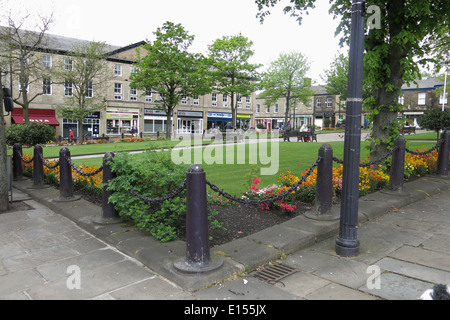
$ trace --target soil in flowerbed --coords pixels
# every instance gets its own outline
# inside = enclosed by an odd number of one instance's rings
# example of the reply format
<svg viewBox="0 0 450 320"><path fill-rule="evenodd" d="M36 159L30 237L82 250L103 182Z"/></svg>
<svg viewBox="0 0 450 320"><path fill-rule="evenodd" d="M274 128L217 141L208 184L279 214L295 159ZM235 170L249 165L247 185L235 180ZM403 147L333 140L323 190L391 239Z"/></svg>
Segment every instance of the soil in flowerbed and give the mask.
<svg viewBox="0 0 450 320"><path fill-rule="evenodd" d="M224 229L209 229L210 243L211 247L226 243L252 234L270 227L286 222L292 218L302 214L311 208L309 204L299 202L295 202L296 208L291 212L287 212L280 209L263 210L251 205L234 204L230 205L209 205L209 210L214 209L218 212L216 219L223 224ZM180 239L184 239L185 235L184 232L179 235Z"/></svg>
<svg viewBox="0 0 450 320"><path fill-rule="evenodd" d="M253 205L236 204L218 205L208 205L208 210L214 210L218 213L214 218L223 225L223 228L209 228L210 247L212 247L232 241L236 239L242 238L262 230L287 221L311 209L311 205L298 201L289 204L297 206L293 211L285 211L278 209L263 210ZM79 191L75 193L82 195L87 200L101 206L102 204L101 196L96 195L88 192ZM185 221L182 221L178 234L179 239L184 241L186 236L185 231Z"/></svg>

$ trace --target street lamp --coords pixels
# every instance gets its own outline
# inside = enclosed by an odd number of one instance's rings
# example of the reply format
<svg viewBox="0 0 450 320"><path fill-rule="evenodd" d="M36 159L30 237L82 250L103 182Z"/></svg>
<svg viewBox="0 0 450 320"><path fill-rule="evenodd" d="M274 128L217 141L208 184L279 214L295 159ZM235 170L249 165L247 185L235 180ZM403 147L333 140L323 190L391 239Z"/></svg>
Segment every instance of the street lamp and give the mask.
<svg viewBox="0 0 450 320"><path fill-rule="evenodd" d="M365 2L358 0L353 0L352 5L351 32L349 62L348 91L347 98L344 150L343 178L342 191L341 213L339 235L336 239L335 246L336 253L341 256L354 256L359 254L359 241L357 237L358 210L359 192L359 171L360 155L361 133L361 118L363 82L363 58L364 44Z"/></svg>

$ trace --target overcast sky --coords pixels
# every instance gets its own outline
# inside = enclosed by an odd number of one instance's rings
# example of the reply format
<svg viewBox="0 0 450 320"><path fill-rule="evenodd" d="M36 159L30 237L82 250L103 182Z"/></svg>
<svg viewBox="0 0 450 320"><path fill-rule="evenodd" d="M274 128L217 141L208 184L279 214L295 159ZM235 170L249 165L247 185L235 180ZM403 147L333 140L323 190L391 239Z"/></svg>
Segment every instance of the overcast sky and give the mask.
<svg viewBox="0 0 450 320"><path fill-rule="evenodd" d="M13 16L22 16L28 13L47 16L53 11L55 21L51 26L49 33L75 38L105 42L109 44L123 46L145 40L154 41L153 32L167 21L181 24L195 38L191 51L207 54L207 46L217 38L241 34L253 41L254 55L251 62L267 65L278 57L280 53L295 51L300 52L307 57L310 64L310 77L319 84L323 83L320 78L324 69L328 69L333 59L342 49L338 46L339 39L334 36L338 21L328 14L329 4L327 0L318 0L316 7L305 17L300 27L295 19L282 13L283 3L271 9L271 13L262 25L256 17L257 7L253 0L126 0L79 0L72 2L57 0L0 0L3 12L12 10ZM5 25L5 19L0 17L0 24Z"/></svg>

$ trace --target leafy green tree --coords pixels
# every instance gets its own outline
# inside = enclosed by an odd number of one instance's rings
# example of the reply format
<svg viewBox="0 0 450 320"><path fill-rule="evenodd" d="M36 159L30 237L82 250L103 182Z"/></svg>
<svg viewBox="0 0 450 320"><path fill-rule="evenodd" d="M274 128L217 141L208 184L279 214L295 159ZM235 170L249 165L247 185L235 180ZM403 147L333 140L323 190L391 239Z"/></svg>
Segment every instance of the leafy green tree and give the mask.
<svg viewBox="0 0 450 320"><path fill-rule="evenodd" d="M335 57L329 69L325 71L325 77L322 77L322 79L326 84L327 93L338 96L339 100L338 104L340 109L345 107L345 101L347 97L348 77L348 72L349 60L348 55L341 54Z"/></svg>
<svg viewBox="0 0 450 320"><path fill-rule="evenodd" d="M433 109L426 110L419 120L419 125L423 128L430 130L436 131L437 135L437 140L439 140L439 134L441 130L444 130L450 127L450 110L443 111L439 108L431 108Z"/></svg>
<svg viewBox="0 0 450 320"><path fill-rule="evenodd" d="M380 28L370 30L365 37L365 44L364 73L365 96L364 107L370 112L373 123L372 159L376 159L385 154L398 134L397 112L401 111L401 106L398 102L398 98L401 93L401 88L404 83L409 83L421 75L419 67L431 61L438 62L426 54L433 51L431 35L440 35L450 20L450 2L446 0L418 0L414 1L396 0L374 0L369 3L376 6L380 9L379 21ZM349 43L351 23L351 0L331 0L330 12L341 19L336 33L342 35L340 44ZM314 7L315 0L290 0L289 5L284 6L284 12L298 18L300 23L302 14ZM259 10L257 15L262 21L270 13L269 9L282 1L280 0L255 0Z"/></svg>
<svg viewBox="0 0 450 320"><path fill-rule="evenodd" d="M138 58L136 62L137 70L131 75L132 85L140 89L152 89L159 93L159 100L154 101L158 107L166 112L167 116L167 127L166 138L170 137L172 125L172 113L175 106L185 97L205 94L211 89L208 84L209 78L207 75L207 67L205 58L200 54L190 53L188 50L192 44L195 36L189 34L181 24L175 24L171 22L167 22L155 32L156 38L154 42L143 45L143 52L146 52L145 56Z"/></svg>
<svg viewBox="0 0 450 320"><path fill-rule="evenodd" d="M285 118L285 124L287 124L289 116L290 108L295 106L300 102L306 103L309 97L315 93L310 88L311 84L310 79L306 77L306 74L309 70L309 65L307 59L300 52L281 53L279 58L271 63L267 71L262 74L260 85L264 91L259 95L265 99L265 104L270 105L276 102L278 99L283 98L286 100Z"/></svg>
<svg viewBox="0 0 450 320"><path fill-rule="evenodd" d="M214 82L212 89L220 93L231 97L231 105L233 129L236 129L237 109L237 102L236 95L245 96L251 95L255 88L255 81L258 77L257 70L261 65L249 63L249 59L253 56L254 52L251 48L253 44L249 39L240 34L236 36L226 36L219 39L215 40L213 44L208 46L212 78Z"/></svg>

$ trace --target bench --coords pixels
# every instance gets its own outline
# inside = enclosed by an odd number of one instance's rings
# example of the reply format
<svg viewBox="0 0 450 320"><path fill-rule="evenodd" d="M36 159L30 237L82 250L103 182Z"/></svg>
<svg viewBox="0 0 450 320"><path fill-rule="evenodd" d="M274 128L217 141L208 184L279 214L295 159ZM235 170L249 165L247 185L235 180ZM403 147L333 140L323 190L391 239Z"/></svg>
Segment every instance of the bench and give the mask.
<svg viewBox="0 0 450 320"><path fill-rule="evenodd" d="M293 131L289 131L291 132L284 133L284 141L288 140L286 138L290 139L291 137L295 137L297 138L297 142L299 141L306 142L306 140L311 141L309 142L316 141L317 143L317 135L313 132L307 132ZM309 136L309 139L305 139L308 138Z"/></svg>
<svg viewBox="0 0 450 320"><path fill-rule="evenodd" d="M416 128L412 126L406 127L406 126L400 129L400 131L401 134L411 134L411 133L415 134L416 132Z"/></svg>

